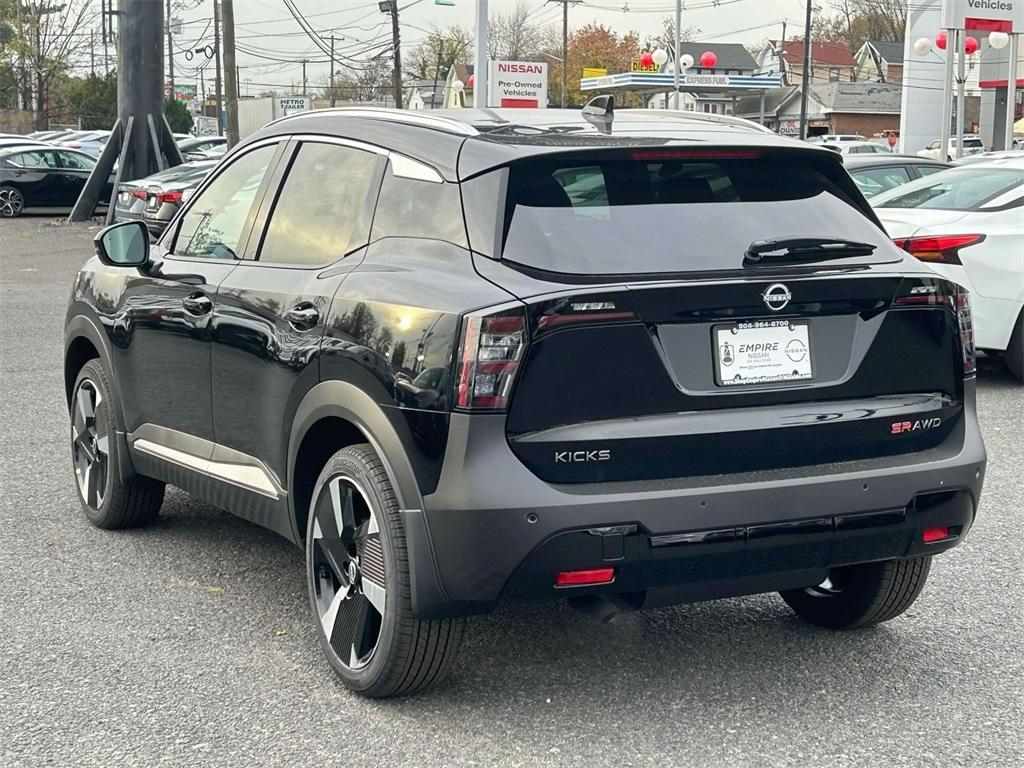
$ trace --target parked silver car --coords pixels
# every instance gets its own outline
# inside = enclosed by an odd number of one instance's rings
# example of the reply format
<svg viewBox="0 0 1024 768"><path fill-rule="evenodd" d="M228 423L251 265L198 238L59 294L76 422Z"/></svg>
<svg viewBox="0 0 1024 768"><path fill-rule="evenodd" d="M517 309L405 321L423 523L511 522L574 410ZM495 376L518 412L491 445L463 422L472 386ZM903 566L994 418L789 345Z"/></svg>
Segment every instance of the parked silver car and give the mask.
<svg viewBox="0 0 1024 768"><path fill-rule="evenodd" d="M115 203L115 221L137 220L144 221L154 236L160 234L181 205L185 190L196 187L217 164L217 161L202 161L182 164L138 180L121 183Z"/></svg>

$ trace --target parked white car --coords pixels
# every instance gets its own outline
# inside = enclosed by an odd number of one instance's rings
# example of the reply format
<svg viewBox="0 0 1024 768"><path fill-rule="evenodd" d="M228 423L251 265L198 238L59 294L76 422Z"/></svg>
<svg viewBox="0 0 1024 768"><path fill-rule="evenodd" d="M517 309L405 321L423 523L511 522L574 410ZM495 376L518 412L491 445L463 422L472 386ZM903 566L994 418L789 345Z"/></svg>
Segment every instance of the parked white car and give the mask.
<svg viewBox="0 0 1024 768"><path fill-rule="evenodd" d="M843 155L889 154L893 152L887 145L871 141L845 141L841 142L824 142L823 146L836 151Z"/></svg>
<svg viewBox="0 0 1024 768"><path fill-rule="evenodd" d="M889 234L900 246L941 274L969 289L973 315L976 344L979 349L1002 354L1013 374L1024 382L1024 158L1003 157L986 162L955 167L879 194L870 201Z"/></svg>
<svg viewBox="0 0 1024 768"><path fill-rule="evenodd" d="M918 156L947 161L951 161L956 157L957 141L956 137L951 137L947 149L946 156L942 157L941 146L941 141L937 139L932 142L924 149L917 152ZM984 144L980 136L966 134L963 138L963 156L983 153L985 149Z"/></svg>

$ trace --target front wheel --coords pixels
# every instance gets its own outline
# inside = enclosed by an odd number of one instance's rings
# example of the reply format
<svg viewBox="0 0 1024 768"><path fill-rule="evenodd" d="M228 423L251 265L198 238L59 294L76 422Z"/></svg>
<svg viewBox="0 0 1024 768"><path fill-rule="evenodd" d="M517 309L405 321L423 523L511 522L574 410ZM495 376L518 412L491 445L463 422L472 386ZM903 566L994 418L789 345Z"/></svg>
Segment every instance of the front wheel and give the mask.
<svg viewBox="0 0 1024 768"><path fill-rule="evenodd" d="M785 602L803 619L813 624L833 629L851 629L865 627L893 619L903 613L916 600L924 586L930 569L931 555L908 559L878 562L831 569L827 578L821 584L801 590L784 591L780 593Z"/></svg>
<svg viewBox="0 0 1024 768"><path fill-rule="evenodd" d="M106 372L99 360L89 360L77 375L70 406L71 428L71 452L75 479L83 509L90 522L103 529L118 529L142 526L156 518L163 501L165 485L154 479L137 475L126 480L122 478L120 459L115 443L114 396Z"/></svg>
<svg viewBox="0 0 1024 768"><path fill-rule="evenodd" d="M306 532L307 577L312 610L325 656L346 687L364 696L381 698L419 692L440 682L448 672L463 633L464 619L424 621L413 617L406 543L397 501L383 464L370 445L362 444L339 450L327 463L316 484Z"/></svg>

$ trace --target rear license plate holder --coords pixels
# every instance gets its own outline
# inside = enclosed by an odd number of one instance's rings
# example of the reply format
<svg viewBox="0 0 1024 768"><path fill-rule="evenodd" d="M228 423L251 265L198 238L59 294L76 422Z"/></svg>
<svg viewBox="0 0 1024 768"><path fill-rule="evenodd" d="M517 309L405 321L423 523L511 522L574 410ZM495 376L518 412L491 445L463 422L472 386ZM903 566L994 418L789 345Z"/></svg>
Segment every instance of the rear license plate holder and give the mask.
<svg viewBox="0 0 1024 768"><path fill-rule="evenodd" d="M810 335L810 321L805 319L779 319L775 320L754 320L715 325L712 330L715 383L721 387L737 387L766 386L813 381L814 373Z"/></svg>

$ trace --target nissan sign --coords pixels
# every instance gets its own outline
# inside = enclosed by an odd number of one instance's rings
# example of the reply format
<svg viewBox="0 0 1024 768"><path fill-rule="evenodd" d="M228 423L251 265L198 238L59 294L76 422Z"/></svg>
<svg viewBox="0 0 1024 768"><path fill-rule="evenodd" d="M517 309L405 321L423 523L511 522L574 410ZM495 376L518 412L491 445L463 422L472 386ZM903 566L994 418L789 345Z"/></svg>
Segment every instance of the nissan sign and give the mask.
<svg viewBox="0 0 1024 768"><path fill-rule="evenodd" d="M547 108L548 70L547 62L489 61L489 85L490 91L488 103L500 107L525 108Z"/></svg>

